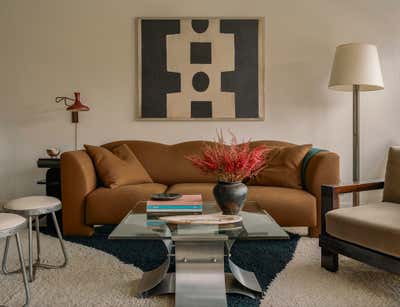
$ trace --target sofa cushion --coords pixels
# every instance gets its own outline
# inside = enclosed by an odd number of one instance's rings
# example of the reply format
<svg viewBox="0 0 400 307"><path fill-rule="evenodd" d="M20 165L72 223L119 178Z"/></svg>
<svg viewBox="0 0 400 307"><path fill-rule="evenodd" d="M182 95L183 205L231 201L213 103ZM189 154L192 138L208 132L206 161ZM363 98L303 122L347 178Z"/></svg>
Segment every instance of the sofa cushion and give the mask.
<svg viewBox="0 0 400 307"><path fill-rule="evenodd" d="M276 221L280 226L304 226L313 227L317 225L317 210L316 199L313 195L306 191L302 190L279 187L253 186L248 186L248 193L247 200L252 201L257 201L258 205L269 213Z"/></svg>
<svg viewBox="0 0 400 307"><path fill-rule="evenodd" d="M169 187L167 190L168 194L169 193L192 194L201 194L202 196L203 201L207 201L214 200L213 193L213 189L215 185L215 183L182 183L180 184L175 184Z"/></svg>
<svg viewBox="0 0 400 307"><path fill-rule="evenodd" d="M267 157L268 163L267 167L263 169L260 173L249 181L249 185L268 186L275 186L302 189L302 180L301 176L302 166L302 162L305 156L313 145L308 144L306 145L297 145L282 147L276 147L271 150Z"/></svg>
<svg viewBox="0 0 400 307"><path fill-rule="evenodd" d="M126 144L131 149L150 175L154 182L170 185L181 183L212 183L217 181L216 175L203 172L192 164L185 156L201 153L201 148L205 143L210 144L210 142L204 141L192 141L171 145L162 144L153 142L143 141L130 141L124 140L101 145L110 150L122 144ZM251 147L262 145L271 147L288 146L293 144L277 141L256 141L251 143Z"/></svg>
<svg viewBox="0 0 400 307"><path fill-rule="evenodd" d="M149 199L150 195L156 193L164 193L167 187L164 185L156 183L145 183L147 184L129 185L123 186L112 189L102 187L95 190L88 195L86 199L86 224L91 225L114 224L118 224L133 207L140 201Z"/></svg>
<svg viewBox="0 0 400 307"><path fill-rule="evenodd" d="M104 148L96 146L84 145L95 166L98 175L103 183L106 187L114 188L120 186L130 184L149 183L153 182L151 178L140 162L126 144L121 144L121 145L112 149L112 152Z"/></svg>
<svg viewBox="0 0 400 307"><path fill-rule="evenodd" d="M374 250L400 258L400 207L398 203L382 202L377 203L348 208L342 208L330 211L326 215L326 229L327 233L337 238Z"/></svg>
<svg viewBox="0 0 400 307"><path fill-rule="evenodd" d="M264 209L282 226L315 226L317 222L316 217L317 212L316 205L316 198L311 194L305 191L301 190L277 187L255 186L248 186L248 195L247 200L252 201L257 201L260 207ZM170 193L194 194L201 193L204 201L214 200L213 193L212 191L215 184L199 183L188 183L184 184L175 184L166 191Z"/></svg>
<svg viewBox="0 0 400 307"><path fill-rule="evenodd" d="M386 169L385 182L384 186L383 201L387 202L391 202L400 203L400 188L399 190L400 182L400 146L392 146L389 151L387 164Z"/></svg>

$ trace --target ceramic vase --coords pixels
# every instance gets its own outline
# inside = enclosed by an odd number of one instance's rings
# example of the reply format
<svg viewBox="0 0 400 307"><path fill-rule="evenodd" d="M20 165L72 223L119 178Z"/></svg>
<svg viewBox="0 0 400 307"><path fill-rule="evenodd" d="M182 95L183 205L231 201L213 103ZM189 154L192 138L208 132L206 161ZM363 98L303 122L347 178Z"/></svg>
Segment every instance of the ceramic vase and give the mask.
<svg viewBox="0 0 400 307"><path fill-rule="evenodd" d="M227 215L237 215L243 207L247 197L248 188L244 183L240 182L227 182L219 181L215 186L213 190L214 197L222 212Z"/></svg>

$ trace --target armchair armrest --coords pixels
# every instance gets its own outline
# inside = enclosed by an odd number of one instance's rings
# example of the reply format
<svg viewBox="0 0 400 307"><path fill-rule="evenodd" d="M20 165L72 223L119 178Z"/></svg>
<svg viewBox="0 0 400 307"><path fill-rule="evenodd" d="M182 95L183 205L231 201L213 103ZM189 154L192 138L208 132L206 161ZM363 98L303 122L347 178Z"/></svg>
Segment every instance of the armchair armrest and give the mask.
<svg viewBox="0 0 400 307"><path fill-rule="evenodd" d="M339 208L339 195L341 194L359 192L373 190L381 189L385 186L383 181L366 181L364 182L356 182L347 184L331 185L327 185L325 184L321 186L321 197L322 201L321 216L321 233L326 234L325 214L332 210Z"/></svg>
<svg viewBox="0 0 400 307"><path fill-rule="evenodd" d="M365 181L363 182L356 182L347 184L331 185L322 185L322 189L332 190L336 193L340 194L356 192L368 191L371 190L382 189L384 186L384 181Z"/></svg>

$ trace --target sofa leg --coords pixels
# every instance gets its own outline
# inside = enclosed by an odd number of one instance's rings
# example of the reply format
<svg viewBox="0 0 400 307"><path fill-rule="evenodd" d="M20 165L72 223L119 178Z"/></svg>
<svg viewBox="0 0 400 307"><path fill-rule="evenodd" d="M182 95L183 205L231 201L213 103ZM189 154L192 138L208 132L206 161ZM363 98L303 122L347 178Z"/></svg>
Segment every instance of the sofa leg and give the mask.
<svg viewBox="0 0 400 307"><path fill-rule="evenodd" d="M338 269L338 254L327 249L322 247L321 250L321 267L325 268L327 270L332 272L336 272Z"/></svg>
<svg viewBox="0 0 400 307"><path fill-rule="evenodd" d="M318 237L320 235L320 231L319 226L315 227L309 227L308 230L308 235L311 237Z"/></svg>
<svg viewBox="0 0 400 307"><path fill-rule="evenodd" d="M65 237L72 236L76 236L89 237L93 235L94 231L94 227L82 224L76 225L70 225L66 223L63 223L63 230L62 235Z"/></svg>

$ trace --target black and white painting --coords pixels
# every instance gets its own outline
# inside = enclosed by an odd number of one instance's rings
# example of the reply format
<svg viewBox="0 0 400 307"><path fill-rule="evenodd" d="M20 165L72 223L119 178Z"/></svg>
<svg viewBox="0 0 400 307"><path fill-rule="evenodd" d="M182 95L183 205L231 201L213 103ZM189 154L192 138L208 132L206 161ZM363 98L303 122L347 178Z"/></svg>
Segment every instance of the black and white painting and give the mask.
<svg viewBox="0 0 400 307"><path fill-rule="evenodd" d="M191 120L195 119L208 120L263 120L264 113L263 18L138 18L138 107L138 119Z"/></svg>

